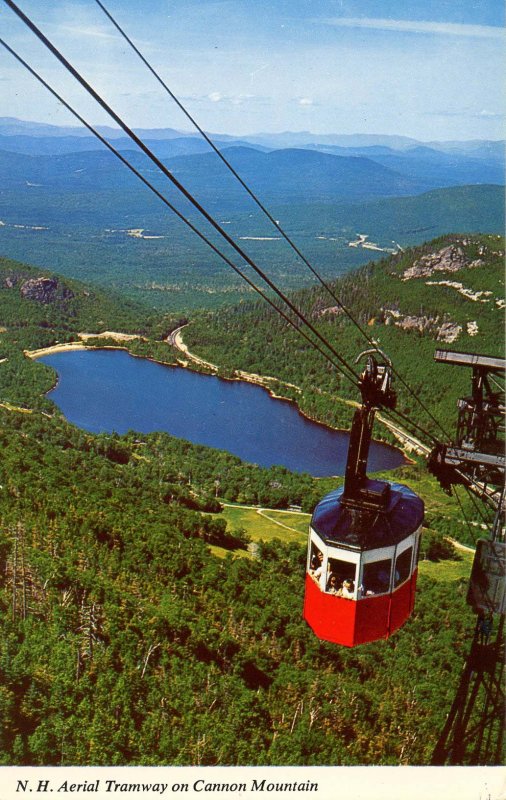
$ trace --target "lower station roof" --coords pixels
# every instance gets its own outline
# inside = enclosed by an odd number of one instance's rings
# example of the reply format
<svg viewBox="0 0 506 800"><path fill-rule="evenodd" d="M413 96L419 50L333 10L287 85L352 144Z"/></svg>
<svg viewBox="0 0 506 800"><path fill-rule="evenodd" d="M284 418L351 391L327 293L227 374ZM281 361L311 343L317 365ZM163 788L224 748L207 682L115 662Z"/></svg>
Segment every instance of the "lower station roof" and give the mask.
<svg viewBox="0 0 506 800"><path fill-rule="evenodd" d="M411 489L404 485L396 483L389 483L390 490L388 502L384 508L376 510L352 508L342 502L344 487L339 488L326 495L316 506L311 523L313 529L328 545L342 545L348 548L363 550L369 550L394 545L406 538L421 526L424 514L424 503Z"/></svg>

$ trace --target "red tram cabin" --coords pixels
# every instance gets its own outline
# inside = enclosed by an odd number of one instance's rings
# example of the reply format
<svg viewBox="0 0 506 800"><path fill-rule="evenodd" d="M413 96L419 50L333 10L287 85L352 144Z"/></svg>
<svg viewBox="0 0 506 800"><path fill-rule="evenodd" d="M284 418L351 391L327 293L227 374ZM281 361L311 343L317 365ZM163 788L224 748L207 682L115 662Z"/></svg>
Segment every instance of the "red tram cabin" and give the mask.
<svg viewBox="0 0 506 800"><path fill-rule="evenodd" d="M304 618L319 638L338 644L351 647L387 637L398 629L409 617L414 607L418 557L424 509L422 500L406 486L395 484L384 484L385 490L384 507L375 509L359 509L347 506L343 488L335 490L320 501L315 510L311 521L305 587Z"/></svg>

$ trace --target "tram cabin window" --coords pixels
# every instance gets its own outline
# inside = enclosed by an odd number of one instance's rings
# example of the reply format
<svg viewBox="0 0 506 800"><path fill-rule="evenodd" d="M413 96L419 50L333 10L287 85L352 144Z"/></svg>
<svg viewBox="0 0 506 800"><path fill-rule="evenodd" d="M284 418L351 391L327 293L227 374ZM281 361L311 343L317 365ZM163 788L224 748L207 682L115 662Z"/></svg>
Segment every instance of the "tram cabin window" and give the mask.
<svg viewBox="0 0 506 800"><path fill-rule="evenodd" d="M322 574L323 564L323 554L321 550L312 542L311 547L309 563L309 573L317 582Z"/></svg>
<svg viewBox="0 0 506 800"><path fill-rule="evenodd" d="M384 594L389 592L390 585L391 565L391 559L387 559L375 562L367 563L363 567L362 586L362 596Z"/></svg>
<svg viewBox="0 0 506 800"><path fill-rule="evenodd" d="M410 547L399 555L396 560L394 580L394 586L396 587L405 582L410 576L413 548Z"/></svg>
<svg viewBox="0 0 506 800"><path fill-rule="evenodd" d="M326 591L335 594L335 588L340 589L345 581L350 581L354 584L355 581L356 565L352 563L333 558L329 558L328 563L327 581L326 586Z"/></svg>

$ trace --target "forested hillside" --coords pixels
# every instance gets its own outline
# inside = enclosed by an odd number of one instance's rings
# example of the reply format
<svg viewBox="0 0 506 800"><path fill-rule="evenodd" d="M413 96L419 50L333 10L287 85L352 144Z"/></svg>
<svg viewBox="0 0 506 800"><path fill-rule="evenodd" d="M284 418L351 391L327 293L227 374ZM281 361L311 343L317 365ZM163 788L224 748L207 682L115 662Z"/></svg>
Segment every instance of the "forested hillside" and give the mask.
<svg viewBox="0 0 506 800"><path fill-rule="evenodd" d="M469 392L469 374L463 368L435 365L433 358L436 347L500 355L504 350L504 240L496 236L455 236L444 237L370 264L332 284L332 291L350 311L365 332L392 360L394 365L414 392L449 431L454 428L456 399ZM258 301L198 317L185 329L184 336L190 348L206 359L229 369L237 368L274 376L302 387L301 406L308 414L330 424L345 425L350 418L350 409L338 402L335 396L357 399L355 389L264 303ZM295 294L296 304L343 356L352 364L359 353L371 345L323 287L316 286ZM441 434L411 395L398 383L401 409L427 428Z"/></svg>
<svg viewBox="0 0 506 800"><path fill-rule="evenodd" d="M54 136L27 135L31 127L8 122L0 139L0 223L3 253L84 281L92 281L161 309L178 312L226 305L247 297L250 290L98 141L76 135ZM331 280L381 254L405 248L449 231L501 233L504 219L504 157L498 142L465 143L440 149L387 137L388 146L344 146L315 141L287 146L273 143L271 150L261 144L216 138L217 145L278 221L321 272ZM166 165L262 267L284 288L295 289L311 284L309 274L279 234L203 140L166 131L147 142ZM166 181L156 177L151 163L124 138L115 139L115 145L165 193ZM204 221L192 208L180 209L201 227ZM11 132L27 131L20 136Z"/></svg>

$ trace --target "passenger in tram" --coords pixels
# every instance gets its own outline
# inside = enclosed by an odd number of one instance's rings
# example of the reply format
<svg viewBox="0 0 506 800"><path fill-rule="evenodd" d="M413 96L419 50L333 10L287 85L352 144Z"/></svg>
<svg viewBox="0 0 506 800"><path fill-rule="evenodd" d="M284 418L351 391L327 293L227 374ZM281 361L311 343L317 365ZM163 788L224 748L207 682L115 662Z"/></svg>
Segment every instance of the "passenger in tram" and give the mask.
<svg viewBox="0 0 506 800"><path fill-rule="evenodd" d="M390 573L385 569L383 569L378 572L377 579L378 589L378 593L383 593L388 591L390 582Z"/></svg>
<svg viewBox="0 0 506 800"><path fill-rule="evenodd" d="M340 591L339 592L340 596L341 596L347 599L354 599L354 583L351 579L347 579L343 581Z"/></svg>
<svg viewBox="0 0 506 800"><path fill-rule="evenodd" d="M360 596L370 596L384 594L389 591L390 581L390 571L383 562L374 562L365 567L362 583L359 588Z"/></svg>
<svg viewBox="0 0 506 800"><path fill-rule="evenodd" d="M330 579L328 583L327 592L336 596L340 596L341 590L338 583L338 580L335 574L331 574Z"/></svg>
<svg viewBox="0 0 506 800"><path fill-rule="evenodd" d="M319 584L321 576L323 572L323 554L321 551L317 551L316 556L312 557L311 563L310 574L315 581Z"/></svg>

